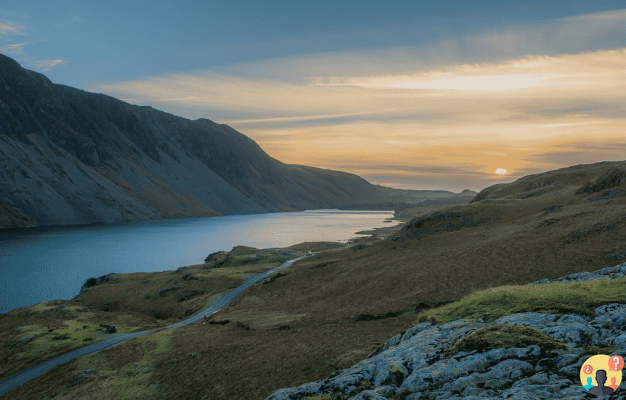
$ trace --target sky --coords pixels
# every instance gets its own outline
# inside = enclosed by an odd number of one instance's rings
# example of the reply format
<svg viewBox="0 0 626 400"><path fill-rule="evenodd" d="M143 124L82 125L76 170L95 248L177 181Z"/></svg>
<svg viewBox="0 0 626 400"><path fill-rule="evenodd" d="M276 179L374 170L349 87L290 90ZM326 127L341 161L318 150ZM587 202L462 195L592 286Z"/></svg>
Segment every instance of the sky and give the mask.
<svg viewBox="0 0 626 400"><path fill-rule="evenodd" d="M59 1L3 0L0 4L0 52L17 60L23 67L43 73L54 82L110 95L133 104L146 105L189 119L206 118L229 125L255 140L269 155L283 162L339 170L356 174L373 183L404 189L479 190L496 183L509 182L526 175L578 164L626 160L626 0L615 1L427 1L312 0L308 1Z"/></svg>

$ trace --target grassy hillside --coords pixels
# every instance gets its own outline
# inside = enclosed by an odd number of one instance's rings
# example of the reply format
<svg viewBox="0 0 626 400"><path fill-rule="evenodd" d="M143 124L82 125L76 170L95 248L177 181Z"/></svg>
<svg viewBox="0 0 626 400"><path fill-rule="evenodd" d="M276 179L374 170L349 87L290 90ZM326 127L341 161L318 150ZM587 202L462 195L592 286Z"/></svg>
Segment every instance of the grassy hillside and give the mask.
<svg viewBox="0 0 626 400"><path fill-rule="evenodd" d="M349 366L363 359L388 339L427 317L440 322L462 317L491 319L503 313L577 307L581 313L600 302L622 301L611 294L614 288L603 288L604 283L589 283L583 302L578 295L582 287L572 285L570 291L557 297L543 297L520 285L546 278L554 278L581 271L592 271L626 261L626 195L625 162L616 162L577 166L526 177L512 183L484 189L470 204L454 206L419 216L403 226L379 231L377 238L347 245L305 244L291 250L316 251L315 256L294 264L275 279L247 291L212 320L142 338L56 368L11 393L16 397L54 395L58 398L110 398L131 393L136 398L261 399L278 389L324 378L339 368ZM90 375L78 382L78 374L88 368L103 374Z"/></svg>
<svg viewBox="0 0 626 400"><path fill-rule="evenodd" d="M110 274L100 278L88 280L78 296L70 301L55 300L17 309L0 316L0 335L5 346L0 347L0 358L11 361L0 366L0 380L49 358L65 353L70 350L97 342L107 337L106 326L113 324L118 332L133 332L162 327L179 321L203 309L221 295L245 282L249 276L264 272L281 264L284 260L302 254L297 251L285 252L278 249L260 250L238 246L230 252L221 252L210 255L204 264L186 267L171 271L148 273Z"/></svg>

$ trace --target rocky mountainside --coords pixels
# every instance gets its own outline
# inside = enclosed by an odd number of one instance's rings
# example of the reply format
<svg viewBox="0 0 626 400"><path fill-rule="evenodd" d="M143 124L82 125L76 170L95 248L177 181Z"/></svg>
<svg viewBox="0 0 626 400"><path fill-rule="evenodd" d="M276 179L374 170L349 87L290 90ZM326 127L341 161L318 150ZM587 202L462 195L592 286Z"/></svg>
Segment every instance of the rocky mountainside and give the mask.
<svg viewBox="0 0 626 400"><path fill-rule="evenodd" d="M284 164L270 157L252 140L228 126L218 124L206 119L189 120L147 107L134 106L103 94L96 94L53 83L43 75L23 68L11 58L0 54L0 213L0 228L45 225L127 221L131 220L242 214L344 207L374 208L399 203L411 204L427 198L440 197L442 193L410 193L373 185L355 175L305 166Z"/></svg>
<svg viewBox="0 0 626 400"><path fill-rule="evenodd" d="M266 400L325 399L374 400L397 399L405 400L454 398L473 399L483 398L530 399L565 399L596 398L587 393L580 382L580 370L586 360L596 354L626 356L626 304L609 303L597 307L591 316L568 313L555 314L526 312L509 315L488 323L481 320L458 320L437 326L427 320L388 340L379 352L374 352L365 360L351 367L332 374L324 380L288 389L281 389L269 396ZM559 282L564 284L613 279L623 287L626 267L625 263L593 272L583 272L552 280L543 280L529 285ZM483 338L500 334L512 342L518 341L527 345L488 346ZM610 398L626 398L623 387Z"/></svg>

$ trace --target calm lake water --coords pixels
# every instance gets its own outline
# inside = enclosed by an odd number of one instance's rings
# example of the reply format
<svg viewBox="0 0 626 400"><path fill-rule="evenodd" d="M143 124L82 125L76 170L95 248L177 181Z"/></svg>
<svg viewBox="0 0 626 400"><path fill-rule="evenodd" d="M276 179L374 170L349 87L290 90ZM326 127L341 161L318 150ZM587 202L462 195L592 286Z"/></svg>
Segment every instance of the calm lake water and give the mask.
<svg viewBox="0 0 626 400"><path fill-rule="evenodd" d="M356 232L373 228L396 225L385 221L393 216L392 212L322 210L301 212L135 222L117 225L98 225L28 229L0 234L0 312L5 313L15 308L55 299L70 299L76 296L86 279L112 273L148 272L170 270L189 265L202 263L205 257L212 252L231 249L238 244L260 248L283 247L307 241L346 241L357 236Z"/></svg>

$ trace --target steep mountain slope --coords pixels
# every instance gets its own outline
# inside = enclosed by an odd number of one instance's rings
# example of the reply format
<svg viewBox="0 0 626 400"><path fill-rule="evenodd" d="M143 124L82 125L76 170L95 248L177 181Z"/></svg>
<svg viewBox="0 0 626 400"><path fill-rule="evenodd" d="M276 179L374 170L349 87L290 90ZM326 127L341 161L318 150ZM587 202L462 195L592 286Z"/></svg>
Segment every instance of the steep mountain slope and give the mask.
<svg viewBox="0 0 626 400"><path fill-rule="evenodd" d="M402 202L416 202L415 194L404 194L371 184L355 175L309 167L284 164L268 156L254 141L226 125L220 125L206 119L189 120L146 107L134 106L105 95L92 93L53 83L43 75L23 68L11 58L0 55L0 181L0 228L25 226L95 222L113 222L140 219L169 218L289 211L350 205L363 207Z"/></svg>

